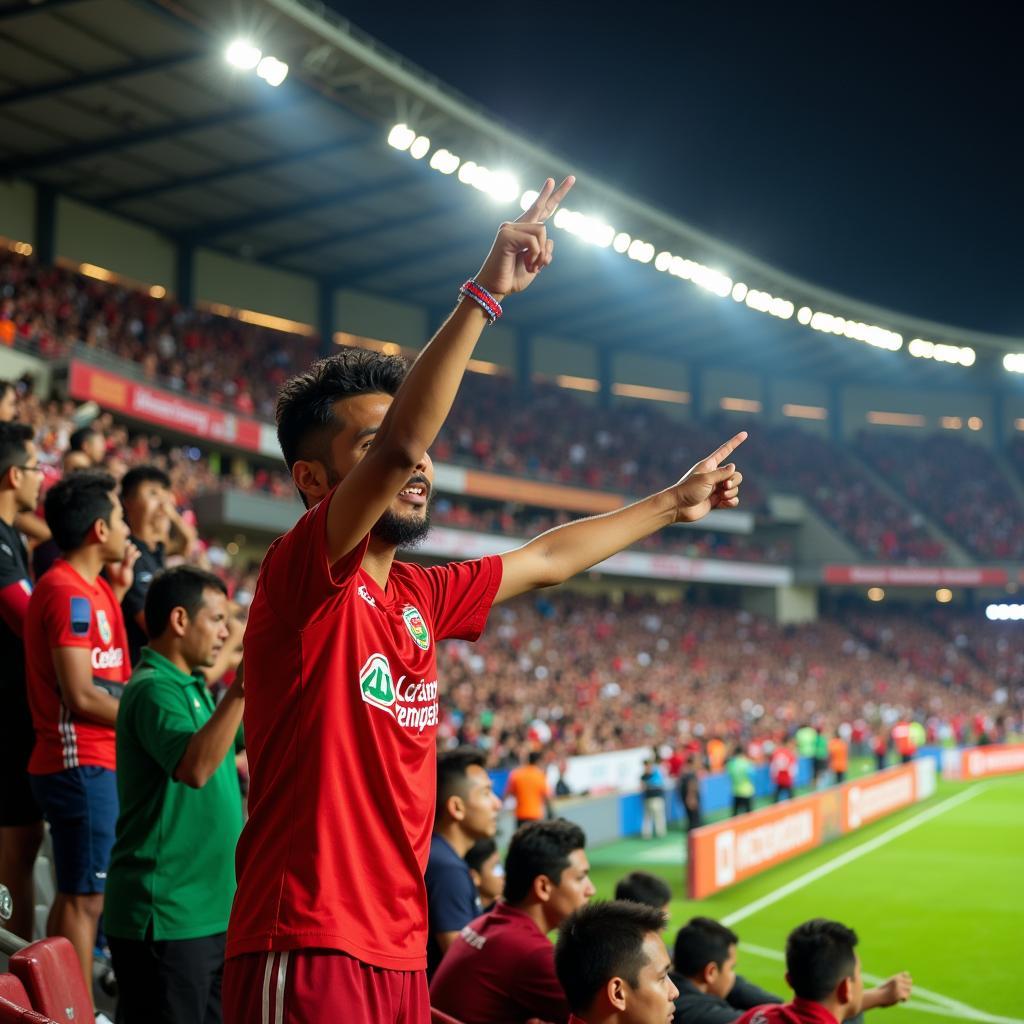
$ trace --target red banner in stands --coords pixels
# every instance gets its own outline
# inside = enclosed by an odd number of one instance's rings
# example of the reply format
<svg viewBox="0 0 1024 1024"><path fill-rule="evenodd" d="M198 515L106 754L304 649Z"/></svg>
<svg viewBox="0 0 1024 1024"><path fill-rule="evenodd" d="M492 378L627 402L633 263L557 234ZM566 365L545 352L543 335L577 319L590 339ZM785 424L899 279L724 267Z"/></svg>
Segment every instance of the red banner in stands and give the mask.
<svg viewBox="0 0 1024 1024"><path fill-rule="evenodd" d="M823 568L823 581L827 584L853 584L903 587L926 586L1004 586L1009 578L1006 570L995 568L928 567L917 566L828 565Z"/></svg>
<svg viewBox="0 0 1024 1024"><path fill-rule="evenodd" d="M69 369L68 388L69 396L77 401L93 401L103 408L145 423L157 425L189 436L272 457L281 455L273 428L256 420L197 402L165 389L149 386L78 360L72 360Z"/></svg>

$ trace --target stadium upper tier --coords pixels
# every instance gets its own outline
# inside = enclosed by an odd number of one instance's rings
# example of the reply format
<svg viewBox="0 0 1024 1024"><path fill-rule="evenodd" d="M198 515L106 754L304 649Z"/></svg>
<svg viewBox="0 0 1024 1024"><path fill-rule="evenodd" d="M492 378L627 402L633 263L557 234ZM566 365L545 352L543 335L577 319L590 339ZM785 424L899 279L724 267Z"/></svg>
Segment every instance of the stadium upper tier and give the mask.
<svg viewBox="0 0 1024 1024"><path fill-rule="evenodd" d="M1011 444L1005 460L963 437L902 438L895 448L887 435L864 434L850 447L800 427L762 422L756 415L721 412L683 421L665 414L656 402L619 402L609 410L549 381L537 380L525 392L510 377L469 374L448 422L432 451L436 462L476 467L504 476L541 480L624 496L639 495L665 486L740 426L752 432L739 457L746 474L743 503L766 523L772 494L797 494L863 558L895 563L940 561L950 555L944 536L954 535L975 560L1024 561L1024 506L1019 495L1020 443ZM0 337L56 360L81 349L108 353L133 364L143 377L178 394L266 420L271 418L278 384L316 357L316 340L243 323L229 317L183 308L174 301L9 254L0 259ZM542 515L501 500L491 511L478 508L448 513L450 520L482 521L503 515L516 536L528 536ZM285 472L260 466L232 477L244 486L291 498L291 488ZM731 545L734 558L746 547L754 561L789 561L793 544L759 538L753 543ZM694 540L667 545L707 555L714 546Z"/></svg>

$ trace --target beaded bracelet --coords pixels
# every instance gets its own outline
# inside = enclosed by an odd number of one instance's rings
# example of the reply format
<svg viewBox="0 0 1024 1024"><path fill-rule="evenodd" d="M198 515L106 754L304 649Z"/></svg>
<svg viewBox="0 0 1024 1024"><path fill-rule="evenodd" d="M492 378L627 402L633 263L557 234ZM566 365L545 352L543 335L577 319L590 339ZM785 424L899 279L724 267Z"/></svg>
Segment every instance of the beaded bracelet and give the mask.
<svg viewBox="0 0 1024 1024"><path fill-rule="evenodd" d="M491 325L503 314L502 306L489 292L473 280L468 280L460 287L460 294L473 300L483 309Z"/></svg>

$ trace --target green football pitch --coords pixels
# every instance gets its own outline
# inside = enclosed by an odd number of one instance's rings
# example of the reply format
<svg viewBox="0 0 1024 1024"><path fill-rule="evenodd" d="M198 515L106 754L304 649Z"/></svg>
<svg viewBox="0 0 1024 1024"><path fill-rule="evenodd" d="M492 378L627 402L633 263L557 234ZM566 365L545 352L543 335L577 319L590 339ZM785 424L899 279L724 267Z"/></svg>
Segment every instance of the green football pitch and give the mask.
<svg viewBox="0 0 1024 1024"><path fill-rule="evenodd" d="M856 928L866 984L905 969L912 973L916 988L910 1003L870 1014L877 1024L938 1024L938 1018L999 1024L1024 1024L1020 990L1024 973L1024 776L971 783L940 782L933 798L700 902L685 900L683 833L673 832L661 840L625 840L589 851L598 898L611 898L616 880L632 870L644 870L666 879L673 891L668 943L689 917L700 914L724 921L739 935L739 971L753 981L787 998L782 951L789 929L812 917L829 917Z"/></svg>

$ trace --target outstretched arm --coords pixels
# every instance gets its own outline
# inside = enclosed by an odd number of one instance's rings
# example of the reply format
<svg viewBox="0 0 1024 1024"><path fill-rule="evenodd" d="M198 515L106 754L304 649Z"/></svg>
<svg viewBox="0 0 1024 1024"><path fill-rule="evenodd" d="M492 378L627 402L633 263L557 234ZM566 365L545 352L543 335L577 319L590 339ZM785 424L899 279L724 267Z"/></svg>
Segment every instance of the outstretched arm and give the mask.
<svg viewBox="0 0 1024 1024"><path fill-rule="evenodd" d="M332 562L350 551L363 538L403 488L433 442L451 408L470 357L488 318L474 301L462 301L417 358L392 403L368 451L335 490L329 512L327 531L329 554ZM556 190L554 180L548 179L533 205L516 222L502 224L492 248L475 279L499 301L509 294L525 290L552 258L554 244L547 236L544 224L575 182L570 176Z"/></svg>
<svg viewBox="0 0 1024 1024"><path fill-rule="evenodd" d="M531 590L560 583L672 523L699 521L714 508L733 508L739 504L738 492L742 477L733 464L724 462L747 437L742 431L696 465L674 486L616 511L564 525L546 532L520 548L502 555L503 575L495 600L499 602Z"/></svg>

